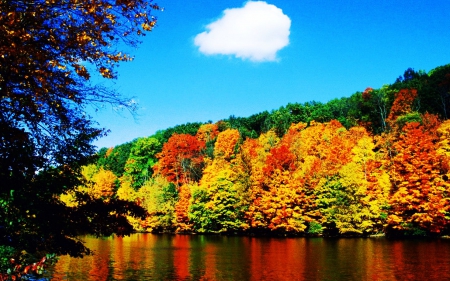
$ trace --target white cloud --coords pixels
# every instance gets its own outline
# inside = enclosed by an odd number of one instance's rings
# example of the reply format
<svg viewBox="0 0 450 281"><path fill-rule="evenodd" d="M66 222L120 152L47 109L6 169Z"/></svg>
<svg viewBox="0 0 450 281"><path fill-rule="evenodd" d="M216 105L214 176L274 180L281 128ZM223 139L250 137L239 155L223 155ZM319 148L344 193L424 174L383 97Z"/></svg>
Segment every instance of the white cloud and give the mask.
<svg viewBox="0 0 450 281"><path fill-rule="evenodd" d="M196 36L194 40L195 45L199 47L199 51L207 55L213 55L217 54L228 55L233 55L238 58L247 59L254 61L272 61L277 60L276 53L289 44L289 38L291 21L289 17L284 14L281 9L262 1L249 1L241 8L234 8L225 10L222 17L206 26L207 31L201 33Z"/></svg>

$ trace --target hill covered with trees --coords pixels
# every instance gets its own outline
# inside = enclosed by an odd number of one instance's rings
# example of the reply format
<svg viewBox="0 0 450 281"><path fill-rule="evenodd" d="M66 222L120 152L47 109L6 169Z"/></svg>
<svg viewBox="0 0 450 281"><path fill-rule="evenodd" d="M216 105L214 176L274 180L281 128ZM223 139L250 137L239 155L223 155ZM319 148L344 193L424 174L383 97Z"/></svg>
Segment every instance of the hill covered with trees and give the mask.
<svg viewBox="0 0 450 281"><path fill-rule="evenodd" d="M214 123L189 123L169 128L115 147L100 149L91 164L83 167L83 176L86 184L78 186L77 191L105 201L118 199L136 203L148 211L145 219L128 218L137 231L170 232L272 234L281 235L363 236L383 233L392 236L439 236L449 234L450 212L450 120L450 64L433 69L428 73L409 69L393 83L378 89L367 88L348 97L332 100L326 103L313 102L288 104L270 112L266 111L245 118L232 116ZM72 191L60 196L68 207L83 204Z"/></svg>

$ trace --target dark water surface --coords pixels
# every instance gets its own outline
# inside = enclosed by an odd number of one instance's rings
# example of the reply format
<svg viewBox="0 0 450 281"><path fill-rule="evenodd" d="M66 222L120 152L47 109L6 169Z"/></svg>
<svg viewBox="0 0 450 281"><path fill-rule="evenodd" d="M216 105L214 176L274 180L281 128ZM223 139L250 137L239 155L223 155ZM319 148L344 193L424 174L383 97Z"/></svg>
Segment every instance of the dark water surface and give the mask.
<svg viewBox="0 0 450 281"><path fill-rule="evenodd" d="M269 238L184 235L169 235L135 234L130 237L101 239L85 237L86 245L95 251L96 255L78 259L63 256L55 267L52 280L450 280L450 240L389 240L382 238L325 239L319 238Z"/></svg>

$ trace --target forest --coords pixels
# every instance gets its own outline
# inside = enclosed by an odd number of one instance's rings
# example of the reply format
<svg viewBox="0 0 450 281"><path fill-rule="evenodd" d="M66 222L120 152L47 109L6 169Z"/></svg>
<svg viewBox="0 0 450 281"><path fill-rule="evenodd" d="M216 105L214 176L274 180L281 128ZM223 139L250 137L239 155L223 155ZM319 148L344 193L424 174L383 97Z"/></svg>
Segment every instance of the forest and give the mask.
<svg viewBox="0 0 450 281"><path fill-rule="evenodd" d="M109 148L96 149L94 142L109 132L100 126L88 112L106 107L127 110L133 115L137 109L136 102L121 95L120 90L98 81L112 81L118 77L118 65L133 61L132 52L157 25L157 16L163 9L151 0L113 0L91 1L66 0L0 1L0 214L0 280L31 280L60 255L82 257L93 253L82 240L83 235L106 236L124 236L134 232L213 233L257 235L352 236L386 235L392 237L418 236L439 237L449 235L449 205L450 65L440 66L428 72L408 69L392 83L377 89L369 88L346 97L325 102L292 103L274 110L261 112L248 117L231 116L220 121L185 123Z"/></svg>
<svg viewBox="0 0 450 281"><path fill-rule="evenodd" d="M188 123L159 131L153 135L109 148L101 148L82 169L82 184L72 191L61 194L60 198L69 208L78 208L86 203L77 194L85 194L105 202L118 199L137 204L147 212L144 217L127 216L135 231L182 233L215 233L252 235L351 236L385 235L391 237L424 236L436 238L450 233L450 120L450 65L444 65L427 72L408 69L392 83L377 89L369 88L346 97L326 102L292 103L270 112L266 111L247 117L231 116L217 122Z"/></svg>

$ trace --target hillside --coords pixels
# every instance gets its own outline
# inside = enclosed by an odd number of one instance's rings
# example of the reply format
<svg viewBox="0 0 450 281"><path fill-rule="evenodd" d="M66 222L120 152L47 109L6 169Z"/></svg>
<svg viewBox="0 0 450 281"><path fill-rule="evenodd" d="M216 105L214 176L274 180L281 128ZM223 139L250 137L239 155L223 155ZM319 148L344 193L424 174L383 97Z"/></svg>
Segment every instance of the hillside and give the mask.
<svg viewBox="0 0 450 281"><path fill-rule="evenodd" d="M112 148L101 148L92 164L84 167L83 174L88 183L77 191L88 193L100 199L117 198L135 202L147 210L147 218L142 220L130 219L135 229L139 231L221 233L250 233L335 236L340 235L369 235L383 233L393 236L409 235L430 236L449 234L450 154L449 150L450 121L447 121L450 107L450 64L433 69L428 73L409 69L393 83L378 89L367 88L348 97L332 100L327 103L310 102L289 104L271 112L266 111L247 117L230 117L215 123L189 123L162 130L151 136L139 138ZM69 205L78 205L74 194L64 194L61 199Z"/></svg>

